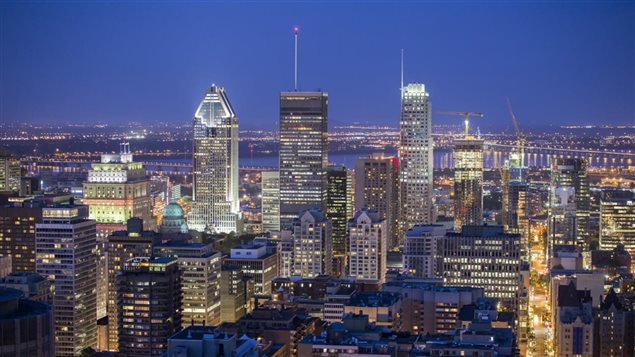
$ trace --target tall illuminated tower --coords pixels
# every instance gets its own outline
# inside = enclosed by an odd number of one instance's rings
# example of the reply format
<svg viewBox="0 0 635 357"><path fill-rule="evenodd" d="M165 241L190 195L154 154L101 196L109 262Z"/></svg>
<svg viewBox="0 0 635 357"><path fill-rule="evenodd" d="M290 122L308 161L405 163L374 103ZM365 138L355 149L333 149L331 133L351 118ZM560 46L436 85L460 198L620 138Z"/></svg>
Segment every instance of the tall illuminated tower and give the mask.
<svg viewBox="0 0 635 357"><path fill-rule="evenodd" d="M238 177L239 173L238 152L238 120L225 92L224 88L212 85L206 92L193 118L193 203L192 212L188 218L188 224L190 228L199 231L208 231L227 233L240 231L239 223L240 215L238 194L239 190Z"/></svg>
<svg viewBox="0 0 635 357"><path fill-rule="evenodd" d="M346 253L347 223L352 217L352 172L342 165L330 165L327 170L327 188L326 211L326 217L332 221L333 249L333 254L344 256Z"/></svg>
<svg viewBox="0 0 635 357"><path fill-rule="evenodd" d="M21 175L20 166L20 161L18 157L14 156L9 152L4 150L0 150L0 192L16 192L20 191L20 179Z"/></svg>
<svg viewBox="0 0 635 357"><path fill-rule="evenodd" d="M89 218L97 221L97 228L98 240L102 240L114 231L125 229L127 220L133 217L141 218L145 225L145 229L150 230L154 229L156 225L152 213L152 205L149 186L149 181L146 177L142 163L134 162L129 143L120 143L120 154L102 154L100 163L93 163L83 187L84 195L81 203L89 206Z"/></svg>
<svg viewBox="0 0 635 357"><path fill-rule="evenodd" d="M552 242L559 230L558 225L563 226L569 225L570 237L568 244L574 244L580 247L584 251L588 250L590 242L589 227L589 221L591 201L590 195L589 182L587 171L587 164L584 159L568 158L559 158L552 164L550 198L550 211L549 215L550 227L549 232ZM572 201L570 205L575 213L573 219L568 219L563 221L558 218L558 208L564 191L568 192L571 197Z"/></svg>
<svg viewBox="0 0 635 357"><path fill-rule="evenodd" d="M328 94L324 92L281 92L280 97L280 147L279 151L280 189L280 205L281 225L289 225L298 215L301 211L315 208L324 211L326 198L328 152Z"/></svg>
<svg viewBox="0 0 635 357"><path fill-rule="evenodd" d="M482 224L483 208L482 194L483 176L483 140L471 137L467 137L463 139L456 139L454 142L454 149L453 153L454 163L454 226L455 230L460 231L463 225L478 225Z"/></svg>
<svg viewBox="0 0 635 357"><path fill-rule="evenodd" d="M96 347L97 341L96 307L97 265L94 252L96 244L96 225L94 220L88 219L88 207L83 205L60 205L43 208L42 222L36 224L36 272L48 279L54 287L53 303L55 334L55 355L59 357L80 355L82 350L89 347Z"/></svg>
<svg viewBox="0 0 635 357"><path fill-rule="evenodd" d="M400 188L400 200L402 231L406 231L416 224L429 224L434 222L432 193L433 187L433 144L432 133L431 104L428 91L426 92L424 84L418 83L411 83L402 88L400 128L399 158L400 172L399 176Z"/></svg>
<svg viewBox="0 0 635 357"><path fill-rule="evenodd" d="M280 230L280 193L279 184L280 178L279 171L261 171L261 190L262 196L261 200L262 220L262 227L263 232L278 231Z"/></svg>

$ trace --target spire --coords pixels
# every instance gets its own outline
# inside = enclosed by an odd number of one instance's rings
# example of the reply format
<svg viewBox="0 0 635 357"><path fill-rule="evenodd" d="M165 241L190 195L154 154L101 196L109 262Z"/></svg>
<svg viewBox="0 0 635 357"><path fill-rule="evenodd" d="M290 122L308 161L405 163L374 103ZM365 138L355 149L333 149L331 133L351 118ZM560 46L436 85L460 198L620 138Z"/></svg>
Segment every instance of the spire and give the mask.
<svg viewBox="0 0 635 357"><path fill-rule="evenodd" d="M298 41L299 27L295 26L293 30L294 32L294 91L296 91L297 93L298 87Z"/></svg>
<svg viewBox="0 0 635 357"><path fill-rule="evenodd" d="M404 50L402 47L401 52L401 66L400 70L401 74L401 82L400 87L401 95L401 99L403 99L404 81Z"/></svg>

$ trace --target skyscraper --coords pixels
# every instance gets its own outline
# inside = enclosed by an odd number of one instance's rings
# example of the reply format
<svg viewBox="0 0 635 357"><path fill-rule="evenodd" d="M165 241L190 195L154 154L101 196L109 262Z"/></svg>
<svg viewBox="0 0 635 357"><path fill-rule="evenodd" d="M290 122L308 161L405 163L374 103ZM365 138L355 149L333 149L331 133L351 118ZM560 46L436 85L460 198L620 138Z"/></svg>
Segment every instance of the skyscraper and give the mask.
<svg viewBox="0 0 635 357"><path fill-rule="evenodd" d="M402 231L406 231L416 224L430 224L434 222L433 197L433 142L432 135L431 102L423 84L419 83L411 83L402 89L400 128L399 157L400 172L399 176L400 188L400 202Z"/></svg>
<svg viewBox="0 0 635 357"><path fill-rule="evenodd" d="M529 188L527 183L522 181L509 181L507 185L506 193L503 197L503 205L505 209L503 211L503 227L507 233L514 233L521 234L521 246L524 252L528 250L529 226L528 200Z"/></svg>
<svg viewBox="0 0 635 357"><path fill-rule="evenodd" d="M575 210L575 224L571 227L575 229L573 233L574 242L570 243L581 247L582 251L588 251L590 242L589 227L589 221L591 201L590 197L589 184L587 173L587 165L585 159L567 158L558 158L552 165L551 179L550 200L550 235L553 239L553 233L558 229L554 229L553 225L557 223L556 217L558 202L561 198L559 192L568 191L572 196L572 203Z"/></svg>
<svg viewBox="0 0 635 357"><path fill-rule="evenodd" d="M328 159L328 94L324 92L281 92L280 97L280 141L279 158L280 180L280 204L281 224L289 226L301 211L316 208L324 211L326 194L327 179L326 175Z"/></svg>
<svg viewBox="0 0 635 357"><path fill-rule="evenodd" d="M386 221L375 211L371 211L364 209L357 212L353 218L348 222L349 238L349 262L348 266L349 272L349 276L358 280L364 280L382 284L385 280L385 276L387 268L386 263L387 250L386 233Z"/></svg>
<svg viewBox="0 0 635 357"><path fill-rule="evenodd" d="M480 225L482 222L483 203L482 196L483 174L483 140L468 137L464 139L455 139L453 155L454 161L454 228L458 231L465 225Z"/></svg>
<svg viewBox="0 0 635 357"><path fill-rule="evenodd" d="M21 174L20 161L18 157L14 156L9 152L4 150L0 150L0 192L19 192L21 184Z"/></svg>
<svg viewBox="0 0 635 357"><path fill-rule="evenodd" d="M254 284L255 294L260 295L270 295L272 292L272 281L278 274L278 255L274 252L268 252L266 245L255 244L253 243L233 247L230 251L230 255L223 258L223 269L238 268L243 272L245 277L253 279Z"/></svg>
<svg viewBox="0 0 635 357"><path fill-rule="evenodd" d="M171 257L177 259L181 275L182 289L182 322L183 328L193 324L208 326L220 324L220 290L221 254L214 251L212 243L188 243L181 240L171 240L166 243L155 245L153 249L155 257Z"/></svg>
<svg viewBox="0 0 635 357"><path fill-rule="evenodd" d="M388 249L391 249L398 245L399 240L398 233L399 209L398 175L399 175L398 159L395 157L387 157L382 154L373 154L366 158L361 158L357 159L355 169L355 209L356 211L366 208L377 211L381 218L386 219L387 229L385 236L388 242Z"/></svg>
<svg viewBox="0 0 635 357"><path fill-rule="evenodd" d="M181 280L177 260L173 258L150 258L139 257L128 260L124 265L121 274L117 275L118 318L119 330L119 355L132 357L161 356L167 349L167 339L181 328Z"/></svg>
<svg viewBox="0 0 635 357"><path fill-rule="evenodd" d="M17 200L4 206L0 206L0 256L11 256L12 272L33 272L36 268L35 238L36 234L36 224L41 222L43 208L46 204L42 200L26 199L22 200Z"/></svg>
<svg viewBox="0 0 635 357"><path fill-rule="evenodd" d="M261 171L261 192L262 228L263 232L278 231L280 230L280 175L279 171Z"/></svg>
<svg viewBox="0 0 635 357"><path fill-rule="evenodd" d="M294 274L303 277L313 277L319 275L330 275L332 270L332 223L318 210L307 210L301 212L294 221L293 226L293 248Z"/></svg>
<svg viewBox="0 0 635 357"><path fill-rule="evenodd" d="M439 248L440 270L446 284L450 286L467 286L484 288L485 297L499 299L502 305L514 312L519 304L521 274L520 267L520 235L504 233L502 226L471 226L463 226L461 233L450 232L441 240Z"/></svg>
<svg viewBox="0 0 635 357"><path fill-rule="evenodd" d="M142 163L133 161L133 155L130 151L130 146L128 142L120 144L120 155L102 154L100 163L93 163L88 173L88 180L84 184L82 203L89 206L89 218L97 221L97 257L98 261L97 272L97 314L99 319L107 314L107 275L106 260L104 252L106 237L114 231L125 229L127 220L133 217L142 219L146 229L151 230L156 228L156 222L152 214L152 201L150 191L150 182L146 177Z"/></svg>
<svg viewBox="0 0 635 357"><path fill-rule="evenodd" d="M96 272L97 266L94 251L96 244L96 222L88 218L88 207L81 205L61 205L44 208L42 222L36 225L36 271L51 281L54 288L53 304L55 331L55 355L59 357L70 356L78 356L83 349L96 346L97 331L96 318Z"/></svg>
<svg viewBox="0 0 635 357"><path fill-rule="evenodd" d="M213 84L205 93L204 97L194 115L193 122L194 133L193 146L193 204L192 211L188 218L189 227L195 230L227 233L240 231L239 185L238 138L238 120L224 89Z"/></svg>
<svg viewBox="0 0 635 357"><path fill-rule="evenodd" d="M90 218L97 221L98 239L103 240L113 231L125 229L127 220L133 217L142 218L146 229L150 230L156 227L155 221L152 215L152 204L149 186L149 181L146 177L142 163L133 161L133 155L130 151L129 143L121 143L120 155L102 154L100 163L93 163L84 186L82 203L89 206Z"/></svg>
<svg viewBox="0 0 635 357"><path fill-rule="evenodd" d="M330 165L327 170L327 186L326 209L326 217L331 220L332 224L333 244L333 254L342 256L346 254L347 249L346 244L348 220L352 218L352 174L344 165Z"/></svg>
<svg viewBox="0 0 635 357"><path fill-rule="evenodd" d="M118 307L116 277L121 271L125 262L135 257L146 257L151 256L154 242L158 240L157 234L152 231L144 231L142 220L138 218L132 218L127 221L127 230L116 231L107 237L106 247L107 273L107 304L108 326L108 350L117 352L118 348L119 327L118 320Z"/></svg>
<svg viewBox="0 0 635 357"><path fill-rule="evenodd" d="M601 201L600 214L600 249L605 250L613 250L619 243L623 244L626 250L630 252L635 251L635 196L632 192L624 191L623 195L616 197L603 197Z"/></svg>

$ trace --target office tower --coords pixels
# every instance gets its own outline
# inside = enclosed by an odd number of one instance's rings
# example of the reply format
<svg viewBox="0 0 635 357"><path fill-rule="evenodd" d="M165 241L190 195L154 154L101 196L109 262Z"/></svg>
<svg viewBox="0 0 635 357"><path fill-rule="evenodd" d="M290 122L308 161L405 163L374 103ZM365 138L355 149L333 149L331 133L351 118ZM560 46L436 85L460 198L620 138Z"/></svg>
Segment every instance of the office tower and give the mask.
<svg viewBox="0 0 635 357"><path fill-rule="evenodd" d="M302 277L311 277L325 274L330 276L332 267L332 223L318 210L313 209L300 212L299 216L293 221L293 256L294 266L293 273Z"/></svg>
<svg viewBox="0 0 635 357"><path fill-rule="evenodd" d="M167 339L181 328L181 282L177 259L168 257L152 258L136 257L125 262L121 271L116 280L117 291L119 335L119 354L123 356L137 357L146 356L162 356L167 349Z"/></svg>
<svg viewBox="0 0 635 357"><path fill-rule="evenodd" d="M483 209L482 192L483 178L483 140L472 138L467 138L463 139L455 139L454 144L453 158L454 160L454 229L459 232L462 226L467 225L479 225L482 223Z"/></svg>
<svg viewBox="0 0 635 357"><path fill-rule="evenodd" d="M25 298L22 291L10 288L0 287L0 329L2 333L1 352L2 356L29 357L52 357L56 356L54 349L53 315L51 306L43 302Z"/></svg>
<svg viewBox="0 0 635 357"><path fill-rule="evenodd" d="M36 270L35 247L36 224L42 221L42 210L46 203L35 200L24 200L9 203L0 207L0 256L11 256L12 272L32 272Z"/></svg>
<svg viewBox="0 0 635 357"><path fill-rule="evenodd" d="M220 321L220 291L221 253L213 251L213 243L190 243L180 240L172 240L165 243L155 245L153 250L156 257L172 257L177 259L181 274L182 292L182 320L183 328L192 324L201 325L218 325Z"/></svg>
<svg viewBox="0 0 635 357"><path fill-rule="evenodd" d="M326 177L328 158L328 94L324 92L281 92L280 97L279 163L280 177L280 205L281 225L289 226L301 211L317 208L323 211L325 207L326 189L327 184Z"/></svg>
<svg viewBox="0 0 635 357"><path fill-rule="evenodd" d="M429 99L429 93L425 91L425 85L418 83L411 83L402 89L400 127L399 158L400 171L399 175L400 189L400 202L402 231L406 231L416 224L429 224L434 223L433 194L433 147L431 109L431 103Z"/></svg>
<svg viewBox="0 0 635 357"><path fill-rule="evenodd" d="M194 137L193 142L193 202L192 211L188 219L190 228L201 232L207 230L221 233L240 232L239 222L240 218L239 186L238 137L238 119L225 92L224 88L212 85L206 92L193 118Z"/></svg>
<svg viewBox="0 0 635 357"><path fill-rule="evenodd" d="M118 308L116 277L121 271L125 262L135 257L146 257L151 256L154 242L158 240L156 232L150 231L144 231L142 220L138 218L130 218L127 223L127 230L123 231L116 231L107 237L106 247L107 271L107 305L108 327L108 350L113 351L118 351L119 326L118 321L119 306Z"/></svg>
<svg viewBox="0 0 635 357"><path fill-rule="evenodd" d="M333 255L342 256L346 254L346 248L347 228L348 220L352 218L351 210L352 202L352 174L344 165L330 165L327 169L326 217L331 220L332 224Z"/></svg>
<svg viewBox="0 0 635 357"><path fill-rule="evenodd" d="M386 240L387 222L379 216L378 212L363 209L356 212L355 216L348 222L349 239L349 252L348 256L349 260L348 265L349 276L358 280L368 280L382 284L385 280L387 247Z"/></svg>
<svg viewBox="0 0 635 357"><path fill-rule="evenodd" d="M21 181L21 172L20 161L18 157L14 156L9 152L5 150L0 150L0 192L12 192L16 193L20 191Z"/></svg>
<svg viewBox="0 0 635 357"><path fill-rule="evenodd" d="M159 232L163 234L179 234L177 233L187 234L189 230L186 219L184 217L184 212L181 206L173 201L165 206L162 213L162 218L161 223L159 228Z"/></svg>
<svg viewBox="0 0 635 357"><path fill-rule="evenodd" d="M34 272L15 272L0 279L0 287L16 289L22 291L24 295L24 297L32 300L50 303L52 302L51 282L44 277Z"/></svg>
<svg viewBox="0 0 635 357"><path fill-rule="evenodd" d="M50 280L54 288L53 303L55 331L55 356L78 356L82 350L89 347L96 348L96 293L97 265L94 251L96 244L96 222L88 217L88 205L59 205L43 208L42 223L36 223L36 272Z"/></svg>
<svg viewBox="0 0 635 357"><path fill-rule="evenodd" d="M106 238L112 231L125 229L126 222L129 218L136 217L143 219L147 229L156 229L155 221L152 215L152 201L150 191L150 182L146 177L142 163L133 161L133 155L130 151L129 143L121 143L119 155L105 154L101 155L101 162L93 164L88 173L88 178L83 187L83 194L82 203L89 206L89 218L97 221L97 272L98 276L97 285L97 319L107 315L107 271L104 251Z"/></svg>
<svg viewBox="0 0 635 357"><path fill-rule="evenodd" d="M565 241L571 239L573 242L565 244L574 244L580 246L583 251L588 251L590 242L589 229L590 201L589 181L587 174L587 164L584 159L558 158L552 163L551 173L551 183L549 203L550 210L549 214L550 226L549 236L553 240L558 240L557 236L559 229L556 225L560 224L559 219L561 212L559 212L564 204L562 194L565 191L569 197L569 201L566 203L569 208L575 210L573 229L567 233L571 237L565 237ZM566 225L570 224L570 220L566 219L562 224ZM552 242L552 245L558 243Z"/></svg>
<svg viewBox="0 0 635 357"><path fill-rule="evenodd" d="M504 233L502 226L484 226L463 226L462 232L447 232L439 247L440 271L447 285L452 286L461 286L482 287L485 292L485 297L499 299L503 306L514 312L518 305L518 298L520 287L520 235Z"/></svg>
<svg viewBox="0 0 635 357"><path fill-rule="evenodd" d="M388 248L391 249L398 246L400 238L398 227L399 217L399 195L398 191L399 179L399 170L398 159L395 157L387 157L382 154L373 154L366 158L361 158L357 159L355 169L355 211L365 208L377 211L381 218L386 220L387 224L387 230L386 235L388 243Z"/></svg>
<svg viewBox="0 0 635 357"><path fill-rule="evenodd" d="M246 277L254 279L255 294L260 295L270 295L272 292L271 284L273 279L278 275L278 266L277 268L278 258L277 253L268 252L266 245L260 245L252 243L235 247L230 250L230 256L223 259L223 268L235 267L241 269Z"/></svg>
<svg viewBox="0 0 635 357"><path fill-rule="evenodd" d="M408 273L416 277L423 277L430 278L438 276L437 268L438 258L438 246L443 239L446 233L446 229L441 225L415 225L404 234L403 261L403 270Z"/></svg>
<svg viewBox="0 0 635 357"><path fill-rule="evenodd" d="M600 249L605 250L611 250L621 243L627 251L631 252L635 251L635 196L631 191L621 197L603 197L601 201L600 212Z"/></svg>
<svg viewBox="0 0 635 357"><path fill-rule="evenodd" d="M280 175L279 171L261 171L261 198L262 232L280 231Z"/></svg>
<svg viewBox="0 0 635 357"><path fill-rule="evenodd" d="M567 356L590 357L594 356L593 352L594 346L594 321L593 306L590 291L586 290L577 290L572 282L571 284L558 286L558 295L557 304L554 308L555 316L554 326L555 352L555 356Z"/></svg>
<svg viewBox="0 0 635 357"><path fill-rule="evenodd" d="M526 182L518 181L509 181L507 185L506 193L503 197L503 226L506 233L515 233L521 235L521 246L523 250L523 256L528 250L528 244L530 232L528 205L529 186Z"/></svg>
<svg viewBox="0 0 635 357"><path fill-rule="evenodd" d="M149 181L146 177L142 163L133 161L133 155L130 151L129 143L121 143L120 155L102 154L100 163L93 163L88 175L88 179L83 186L83 195L82 203L89 206L90 214L89 218L97 221L98 239L103 240L107 235L116 230L125 229L126 222L129 218L136 217L143 219L146 229L150 230L155 228L154 219L152 215L152 203L149 186Z"/></svg>
<svg viewBox="0 0 635 357"><path fill-rule="evenodd" d="M221 282L220 286L221 296L221 322L228 322L232 323L237 321L251 311L252 307L250 302L254 295L253 279L244 276L243 270L235 266L223 267L221 273Z"/></svg>

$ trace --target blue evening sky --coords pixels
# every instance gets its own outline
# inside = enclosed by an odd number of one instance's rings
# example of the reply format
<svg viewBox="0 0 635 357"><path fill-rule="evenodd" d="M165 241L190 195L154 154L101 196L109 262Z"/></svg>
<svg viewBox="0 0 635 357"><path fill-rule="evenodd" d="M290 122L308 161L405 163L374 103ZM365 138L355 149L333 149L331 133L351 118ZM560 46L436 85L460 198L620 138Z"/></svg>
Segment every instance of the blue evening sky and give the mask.
<svg viewBox="0 0 635 357"><path fill-rule="evenodd" d="M405 48L405 80L423 82L431 96L434 111L483 111L486 115L480 126L511 127L504 98L509 95L522 127L556 124L635 124L635 2L631 1L444 2L440 1L301 2L123 1L4 1L0 1L0 121L5 122L92 122L125 123L130 121L188 123L207 85L214 83L224 86L244 128L275 128L277 121L279 92L293 88L293 55L292 26L300 26L300 88L307 91L320 88L329 92L330 125L361 123L397 125L399 112L399 76L400 48ZM458 118L433 115L434 123L459 123Z"/></svg>

